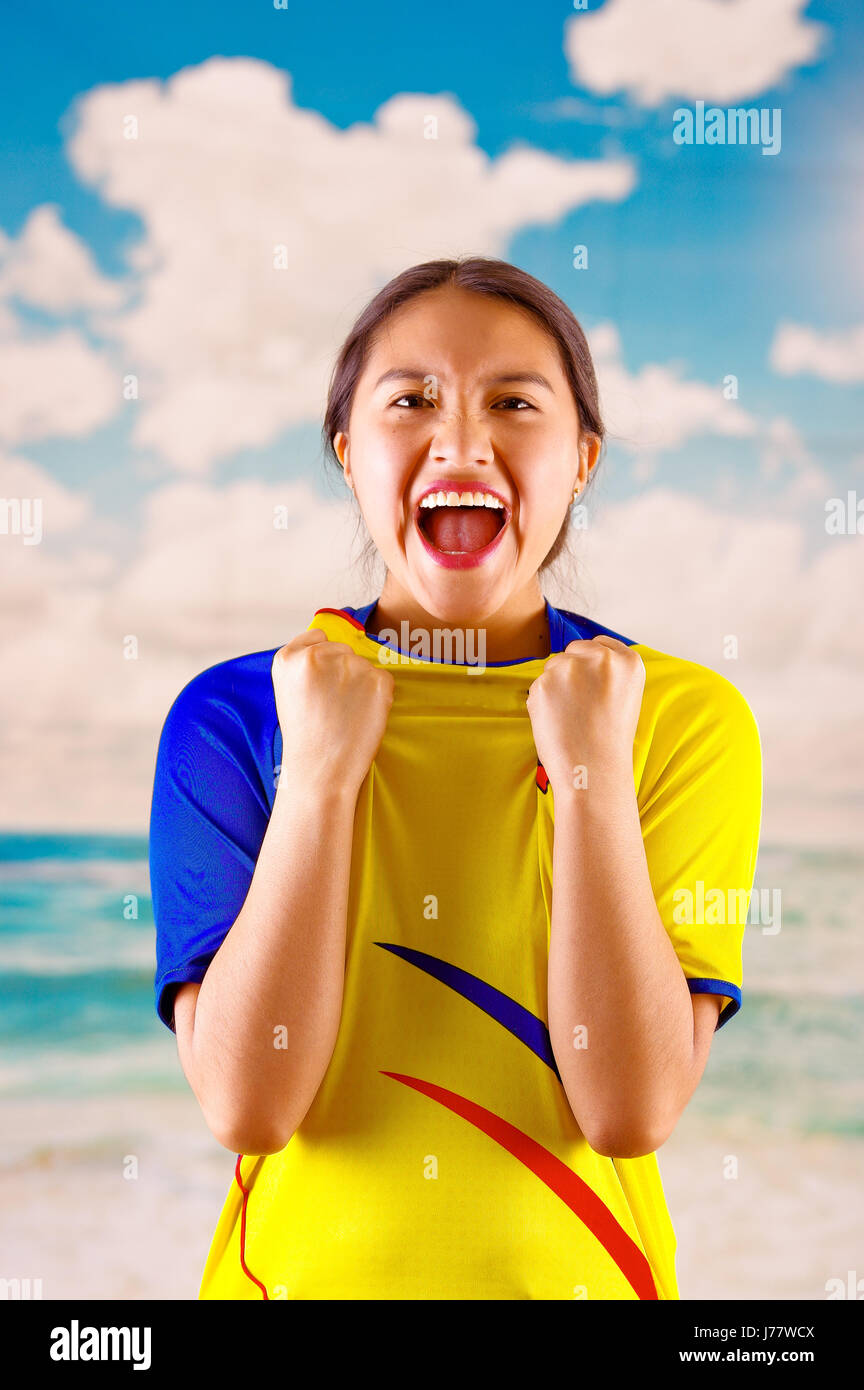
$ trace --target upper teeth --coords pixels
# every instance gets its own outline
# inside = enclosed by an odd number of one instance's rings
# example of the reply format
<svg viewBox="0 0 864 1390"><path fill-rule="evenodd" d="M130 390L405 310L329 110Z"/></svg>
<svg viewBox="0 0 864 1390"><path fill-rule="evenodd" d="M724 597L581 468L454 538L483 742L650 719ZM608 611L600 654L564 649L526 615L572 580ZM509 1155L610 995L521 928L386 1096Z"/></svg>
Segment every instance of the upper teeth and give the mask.
<svg viewBox="0 0 864 1390"><path fill-rule="evenodd" d="M442 506L483 506L491 508L502 508L503 504L498 497L485 491L461 492L452 491L446 492L442 490L435 493L430 493L421 498L420 507L432 508Z"/></svg>

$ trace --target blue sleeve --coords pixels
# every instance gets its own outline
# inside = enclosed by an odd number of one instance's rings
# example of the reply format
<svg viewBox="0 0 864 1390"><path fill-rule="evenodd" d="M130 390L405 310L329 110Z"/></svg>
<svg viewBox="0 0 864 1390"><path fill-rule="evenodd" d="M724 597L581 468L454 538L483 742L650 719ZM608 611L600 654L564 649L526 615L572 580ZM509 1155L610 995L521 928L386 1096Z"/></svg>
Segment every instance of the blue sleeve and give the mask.
<svg viewBox="0 0 864 1390"><path fill-rule="evenodd" d="M158 747L150 819L149 854L150 878L156 934L155 1008L162 1021L173 1030L173 1003L178 983L203 980L208 966L244 904L271 812L265 787L240 711L226 699L212 668L192 680L177 697L166 716Z"/></svg>

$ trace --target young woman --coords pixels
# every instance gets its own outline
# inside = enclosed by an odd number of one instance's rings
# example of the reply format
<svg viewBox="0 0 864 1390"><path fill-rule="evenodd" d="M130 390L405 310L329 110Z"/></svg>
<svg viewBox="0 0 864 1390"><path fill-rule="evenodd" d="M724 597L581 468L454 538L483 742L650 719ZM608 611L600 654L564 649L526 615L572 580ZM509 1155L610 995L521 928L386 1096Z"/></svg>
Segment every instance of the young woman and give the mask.
<svg viewBox="0 0 864 1390"><path fill-rule="evenodd" d="M545 600L539 577L564 544L569 507L593 478L604 435L590 354L578 321L550 289L506 262L477 258L419 264L398 276L369 303L342 348L332 379L324 433L387 569L381 596L361 609L322 607L287 645L220 663L190 681L169 710L159 745L151 820L151 876L158 942L157 1011L176 1034L181 1063L215 1137L239 1156L203 1274L202 1299L676 1299L675 1246L655 1153L671 1133L703 1074L714 1031L740 1007L742 937L757 850L761 807L760 737L745 698L720 674L623 636Z"/></svg>

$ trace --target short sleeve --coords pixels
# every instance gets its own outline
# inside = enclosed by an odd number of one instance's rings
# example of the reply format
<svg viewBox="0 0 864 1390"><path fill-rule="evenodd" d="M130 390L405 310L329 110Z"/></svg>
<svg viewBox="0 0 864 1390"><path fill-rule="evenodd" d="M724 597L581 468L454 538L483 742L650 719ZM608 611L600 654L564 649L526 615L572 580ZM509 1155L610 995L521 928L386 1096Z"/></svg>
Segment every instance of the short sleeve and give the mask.
<svg viewBox="0 0 864 1390"><path fill-rule="evenodd" d="M717 1028L739 1012L743 980L742 949L757 859L762 807L762 764L759 728L746 700L729 680L708 668L639 648L646 666L646 688L635 747L637 769L642 764L637 793L645 854L658 909L692 993L709 992L723 997Z"/></svg>
<svg viewBox="0 0 864 1390"><path fill-rule="evenodd" d="M203 980L208 966L243 906L270 816L265 787L242 718L213 683L213 668L190 681L171 706L161 733L157 755L150 817L149 868L156 936L155 1002L159 1017L173 1031L173 1003L178 983Z"/></svg>

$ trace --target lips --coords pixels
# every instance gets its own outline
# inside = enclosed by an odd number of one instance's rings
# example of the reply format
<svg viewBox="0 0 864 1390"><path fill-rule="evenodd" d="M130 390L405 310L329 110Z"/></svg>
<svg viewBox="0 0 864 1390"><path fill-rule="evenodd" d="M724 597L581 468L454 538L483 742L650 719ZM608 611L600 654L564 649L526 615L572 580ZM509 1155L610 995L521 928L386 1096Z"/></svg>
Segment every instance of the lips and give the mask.
<svg viewBox="0 0 864 1390"><path fill-rule="evenodd" d="M499 546L510 523L511 513L509 506L501 498L503 505L500 509L477 507L443 507L431 512L416 506L414 516L414 524L426 552L437 564L445 568L460 569L476 567L484 562ZM448 490L457 491L456 486ZM473 490L465 486L464 491Z"/></svg>

